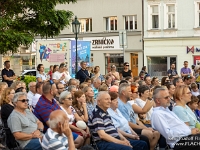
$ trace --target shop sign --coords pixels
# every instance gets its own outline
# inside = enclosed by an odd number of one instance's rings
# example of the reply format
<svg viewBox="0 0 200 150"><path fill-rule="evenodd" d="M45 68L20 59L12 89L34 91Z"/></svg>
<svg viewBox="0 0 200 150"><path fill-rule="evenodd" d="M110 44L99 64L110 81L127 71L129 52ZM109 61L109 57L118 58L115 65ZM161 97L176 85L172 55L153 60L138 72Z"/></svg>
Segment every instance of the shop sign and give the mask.
<svg viewBox="0 0 200 150"><path fill-rule="evenodd" d="M91 50L111 50L122 49L119 46L119 37L117 36L113 37L101 37L87 38L83 38L84 41L90 41L91 43Z"/></svg>
<svg viewBox="0 0 200 150"><path fill-rule="evenodd" d="M193 45L190 49L187 45L187 55L190 51L191 52L194 54L195 49ZM200 48L197 48L196 46L196 52L200 52Z"/></svg>

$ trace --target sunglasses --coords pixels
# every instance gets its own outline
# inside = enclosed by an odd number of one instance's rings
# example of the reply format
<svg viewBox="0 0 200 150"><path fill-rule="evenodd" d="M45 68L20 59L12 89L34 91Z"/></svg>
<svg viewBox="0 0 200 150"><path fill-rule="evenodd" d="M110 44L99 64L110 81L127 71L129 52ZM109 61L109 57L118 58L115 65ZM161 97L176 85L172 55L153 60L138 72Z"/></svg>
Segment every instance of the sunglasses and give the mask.
<svg viewBox="0 0 200 150"><path fill-rule="evenodd" d="M128 66L130 65L126 65L124 66Z"/></svg>
<svg viewBox="0 0 200 150"><path fill-rule="evenodd" d="M28 104L29 100L27 99L24 99L20 100L17 101L21 101L23 103L27 102Z"/></svg>
<svg viewBox="0 0 200 150"><path fill-rule="evenodd" d="M72 100L72 97L70 97L68 98L65 99Z"/></svg>

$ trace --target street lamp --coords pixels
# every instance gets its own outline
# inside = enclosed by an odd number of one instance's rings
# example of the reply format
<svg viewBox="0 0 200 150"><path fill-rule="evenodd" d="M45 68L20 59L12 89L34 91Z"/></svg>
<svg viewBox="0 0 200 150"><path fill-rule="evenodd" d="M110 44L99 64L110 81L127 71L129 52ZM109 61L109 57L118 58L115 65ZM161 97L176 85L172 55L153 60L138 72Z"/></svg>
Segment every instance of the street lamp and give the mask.
<svg viewBox="0 0 200 150"><path fill-rule="evenodd" d="M76 36L75 35L76 45L76 64L75 73L79 72L78 71L78 62L77 57L78 59L77 46L77 42L78 38L77 35L79 34L80 28L80 23L77 19L77 16L75 16L75 18L73 22L72 23L72 28L73 32Z"/></svg>

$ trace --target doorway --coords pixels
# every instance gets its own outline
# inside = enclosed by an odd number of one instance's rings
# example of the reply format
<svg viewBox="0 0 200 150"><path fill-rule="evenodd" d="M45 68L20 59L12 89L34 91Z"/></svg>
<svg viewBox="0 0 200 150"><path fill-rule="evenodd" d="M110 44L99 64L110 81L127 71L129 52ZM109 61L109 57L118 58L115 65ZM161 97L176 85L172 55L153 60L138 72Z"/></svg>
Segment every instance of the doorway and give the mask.
<svg viewBox="0 0 200 150"><path fill-rule="evenodd" d="M136 53L132 54L131 55L131 68L133 76L134 78L134 76L138 76L138 54L134 54Z"/></svg>

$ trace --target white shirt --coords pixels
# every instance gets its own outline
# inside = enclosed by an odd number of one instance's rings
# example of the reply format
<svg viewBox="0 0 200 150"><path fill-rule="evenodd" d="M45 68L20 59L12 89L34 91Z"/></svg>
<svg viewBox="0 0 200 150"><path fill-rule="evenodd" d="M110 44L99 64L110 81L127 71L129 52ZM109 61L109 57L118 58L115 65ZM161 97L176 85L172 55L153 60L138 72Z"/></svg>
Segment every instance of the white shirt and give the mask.
<svg viewBox="0 0 200 150"><path fill-rule="evenodd" d="M171 148L174 148L175 144L183 137L190 135L191 135L191 130L183 121L178 118L176 114L168 109L168 106L167 108L161 107L155 107L151 117L151 124L153 129L154 129L161 133L160 134L164 136L168 145L170 145Z"/></svg>
<svg viewBox="0 0 200 150"><path fill-rule="evenodd" d="M33 96L32 101L32 106L34 109L38 101L41 96L41 95L37 93Z"/></svg>
<svg viewBox="0 0 200 150"><path fill-rule="evenodd" d="M145 101L141 100L143 99L137 98L135 101L136 104L142 108L145 106L147 100ZM150 120L151 118L151 116L153 112L153 106L146 114L146 120Z"/></svg>
<svg viewBox="0 0 200 150"><path fill-rule="evenodd" d="M195 96L196 96L200 95L199 91L195 92L192 90L190 91L192 91L192 95Z"/></svg>
<svg viewBox="0 0 200 150"><path fill-rule="evenodd" d="M75 122L75 118L74 114L76 113L75 109L71 106L70 107L72 111L71 115L70 113L69 115L66 110L61 106L60 107L66 114L69 119L69 124L73 124Z"/></svg>
<svg viewBox="0 0 200 150"><path fill-rule="evenodd" d="M64 75L65 77L65 73L61 73L58 71L57 71L53 73L52 78L54 80L58 80ZM59 82L62 82L60 83L66 84L64 80L63 80Z"/></svg>
<svg viewBox="0 0 200 150"><path fill-rule="evenodd" d="M70 72L64 72L66 81L69 81L71 78L70 74L68 73Z"/></svg>
<svg viewBox="0 0 200 150"><path fill-rule="evenodd" d="M32 99L34 95L30 90L27 94L27 99L29 99L29 106L33 105L32 104Z"/></svg>

